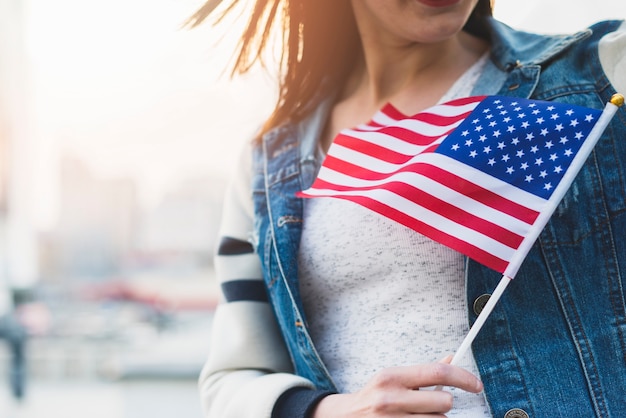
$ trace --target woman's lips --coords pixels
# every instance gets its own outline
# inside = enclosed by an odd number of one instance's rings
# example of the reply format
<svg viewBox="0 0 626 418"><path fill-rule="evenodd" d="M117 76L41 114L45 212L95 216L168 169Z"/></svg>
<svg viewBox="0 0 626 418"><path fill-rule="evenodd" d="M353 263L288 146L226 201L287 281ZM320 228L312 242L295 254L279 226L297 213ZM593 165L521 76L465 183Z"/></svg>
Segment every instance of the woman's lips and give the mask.
<svg viewBox="0 0 626 418"><path fill-rule="evenodd" d="M432 7L448 7L457 3L461 1L459 0L417 0L421 3L427 6Z"/></svg>

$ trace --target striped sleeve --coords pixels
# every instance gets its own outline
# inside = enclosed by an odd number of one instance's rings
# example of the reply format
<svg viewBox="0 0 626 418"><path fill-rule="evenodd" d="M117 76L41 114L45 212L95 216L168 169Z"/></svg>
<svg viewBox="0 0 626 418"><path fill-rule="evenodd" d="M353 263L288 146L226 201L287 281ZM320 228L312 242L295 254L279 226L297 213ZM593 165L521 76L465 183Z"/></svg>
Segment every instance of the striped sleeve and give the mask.
<svg viewBox="0 0 626 418"><path fill-rule="evenodd" d="M250 148L246 147L238 171L233 178L225 196L218 251L215 257L216 276L221 290L221 300L215 312L212 328L210 352L199 379L199 389L205 418L270 418L275 405L283 394L295 388L313 388L312 382L291 373L291 362L267 296L262 278L261 265L252 243L253 223L253 209L251 195L251 173Z"/></svg>

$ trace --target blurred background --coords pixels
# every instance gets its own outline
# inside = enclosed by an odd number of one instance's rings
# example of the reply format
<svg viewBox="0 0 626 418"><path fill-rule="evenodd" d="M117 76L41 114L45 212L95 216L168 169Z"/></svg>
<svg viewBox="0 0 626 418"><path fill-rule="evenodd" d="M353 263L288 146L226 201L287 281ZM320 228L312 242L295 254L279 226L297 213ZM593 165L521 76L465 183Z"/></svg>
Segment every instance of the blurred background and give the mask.
<svg viewBox="0 0 626 418"><path fill-rule="evenodd" d="M223 192L242 145L271 110L275 98L269 76L260 68L243 78L231 80L225 70L244 19L229 21L218 30L206 25L195 30L182 29L183 22L203 3L199 0L0 0L0 417L31 418L56 417L125 418L201 418L195 379L208 352L212 312L217 302L212 264ZM571 32L603 18L626 18L626 3L622 0L497 0L495 15L513 27L548 33Z"/></svg>

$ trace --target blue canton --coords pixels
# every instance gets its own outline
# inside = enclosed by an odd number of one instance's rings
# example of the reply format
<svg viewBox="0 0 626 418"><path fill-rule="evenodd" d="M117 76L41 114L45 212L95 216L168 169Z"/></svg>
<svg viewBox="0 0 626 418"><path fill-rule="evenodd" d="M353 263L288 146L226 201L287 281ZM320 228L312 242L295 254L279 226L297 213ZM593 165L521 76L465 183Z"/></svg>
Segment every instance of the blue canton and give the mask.
<svg viewBox="0 0 626 418"><path fill-rule="evenodd" d="M488 96L474 110L439 146L434 152L445 155L544 199L548 199L570 165L573 159L603 111L565 104L497 96Z"/></svg>

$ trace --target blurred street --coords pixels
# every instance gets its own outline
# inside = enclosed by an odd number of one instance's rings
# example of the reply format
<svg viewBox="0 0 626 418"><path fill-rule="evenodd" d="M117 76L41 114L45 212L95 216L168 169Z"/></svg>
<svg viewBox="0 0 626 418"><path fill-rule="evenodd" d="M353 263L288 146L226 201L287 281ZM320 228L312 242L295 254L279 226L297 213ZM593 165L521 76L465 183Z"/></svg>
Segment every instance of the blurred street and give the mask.
<svg viewBox="0 0 626 418"><path fill-rule="evenodd" d="M0 339L0 418L171 418L201 418L201 412L197 386L197 377L208 352L212 313L211 305L197 305L194 298L210 299L209 280L180 278L171 285L152 277L159 291L133 280L122 293L117 285L103 294L99 286L97 292L68 288L48 289L40 294L36 304L19 313L21 321L29 325L31 333L26 342L25 394L22 400L13 395L9 379L11 356L8 345Z"/></svg>
<svg viewBox="0 0 626 418"><path fill-rule="evenodd" d="M6 385L0 385L0 417L5 418L173 418L198 418L202 417L195 381L189 380L137 380L113 382L107 382L71 380L61 381L33 381L29 387L27 396L24 401L18 402L12 398Z"/></svg>

